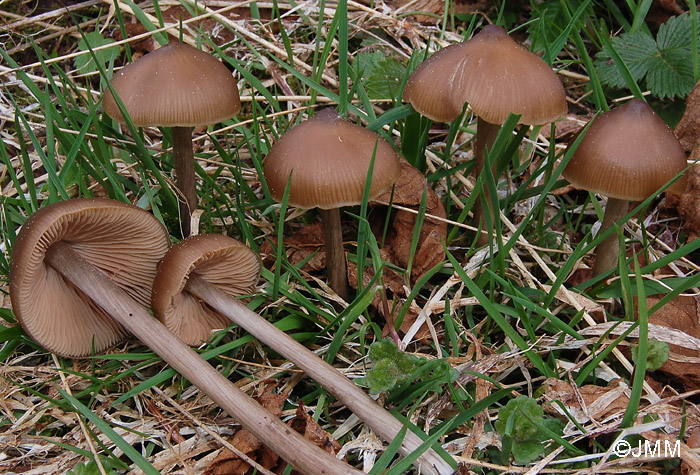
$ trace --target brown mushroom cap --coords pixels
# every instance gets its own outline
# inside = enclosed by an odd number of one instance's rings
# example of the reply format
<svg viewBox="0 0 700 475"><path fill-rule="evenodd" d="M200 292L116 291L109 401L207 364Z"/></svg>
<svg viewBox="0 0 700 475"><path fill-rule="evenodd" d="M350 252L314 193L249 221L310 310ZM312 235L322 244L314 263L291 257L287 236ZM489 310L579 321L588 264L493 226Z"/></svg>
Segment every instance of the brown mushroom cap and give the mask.
<svg viewBox="0 0 700 475"><path fill-rule="evenodd" d="M231 118L242 108L236 83L230 71L218 60L209 54L183 43L172 43L147 54L123 68L113 76L111 84L123 102L135 126L143 127L154 126L177 127L197 126L216 123ZM103 105L105 112L111 117L123 123L124 119L109 89L104 94Z"/></svg>
<svg viewBox="0 0 700 475"><path fill-rule="evenodd" d="M565 91L558 77L542 59L514 42L502 27L489 24L468 41L443 48L424 61L409 78L403 93L404 101L410 102L419 113L436 121L446 122L457 119L467 101L477 116L492 124L503 124L510 113L521 114L520 124L539 125L551 122L566 114L567 110Z"/></svg>
<svg viewBox="0 0 700 475"><path fill-rule="evenodd" d="M157 264L169 247L169 236L162 224L149 213L135 206L113 200L93 198L79 198L49 205L34 213L23 225L13 248L10 266L10 295L14 313L24 329L39 344L51 352L68 357L86 357L95 352L100 353L124 340L128 335L125 329L92 302L44 261L47 249L56 242L64 242L106 275L128 294L142 305L148 306Z"/></svg>
<svg viewBox="0 0 700 475"><path fill-rule="evenodd" d="M210 338L213 329L224 328L230 324L230 320L220 315L196 297L186 291L185 287L191 274L196 274L226 293L234 297L252 293L259 278L261 266L259 257L248 247L236 240L222 235L204 234L190 237L181 241L170 249L163 259L153 284L152 309L163 324L181 340L192 347Z"/></svg>
<svg viewBox="0 0 700 475"><path fill-rule="evenodd" d="M677 138L665 122L642 99L633 99L625 104L602 114L594 119L563 172L563 176L576 187L621 200L641 201L652 195L687 166L686 156ZM681 193L685 190L687 179L684 175L666 190L675 193Z"/></svg>
<svg viewBox="0 0 700 475"><path fill-rule="evenodd" d="M371 159L375 155L371 185L370 200L391 186L400 175L400 159L398 153L381 137L363 127L344 120L333 109L324 109L308 120L296 126L283 135L273 146L263 162L265 179L273 199L281 202L291 173L291 177L289 204L297 207L329 209L360 204L362 197Z"/></svg>

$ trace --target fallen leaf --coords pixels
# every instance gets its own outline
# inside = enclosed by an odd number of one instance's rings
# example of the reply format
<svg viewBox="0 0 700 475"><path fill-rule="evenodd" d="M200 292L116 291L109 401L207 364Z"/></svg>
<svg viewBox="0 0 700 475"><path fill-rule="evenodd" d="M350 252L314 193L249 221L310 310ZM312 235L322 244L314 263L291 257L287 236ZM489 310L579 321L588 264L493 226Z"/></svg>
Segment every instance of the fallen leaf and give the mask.
<svg viewBox="0 0 700 475"><path fill-rule="evenodd" d="M442 0L392 0L388 2L392 9L400 9L404 6L408 8L409 16L415 18L415 22L435 24L437 18L443 18L446 3ZM478 12L482 12L490 6L490 2L486 0L456 0L450 3L450 10L451 14L469 15Z"/></svg>
<svg viewBox="0 0 700 475"><path fill-rule="evenodd" d="M567 142L572 138L589 122L592 117L592 114L587 114L583 115L569 115L562 120L554 121L555 133L555 140L558 142ZM549 140L551 136L551 129L549 125L542 127L541 132L542 136Z"/></svg>
<svg viewBox="0 0 700 475"><path fill-rule="evenodd" d="M332 436L319 425L307 411L305 406L302 401L298 400L298 405L295 417L288 422L291 427L305 437L305 438L332 455L337 455L342 447Z"/></svg>
<svg viewBox="0 0 700 475"><path fill-rule="evenodd" d="M619 384L619 380L612 381L609 386L585 385L577 389L569 383L555 378L548 378L544 384L545 390L544 397L552 403L543 405L545 411L557 415L564 415L561 409L554 401L559 401L565 406L567 410L579 423L583 424L591 420L600 421L616 413L625 411L629 402L629 398L625 394L626 387Z"/></svg>
<svg viewBox="0 0 700 475"><path fill-rule="evenodd" d="M685 151L689 153L694 149L700 137L700 82L697 83L686 99L686 109L681 119L677 125L674 131Z"/></svg>
<svg viewBox="0 0 700 475"><path fill-rule="evenodd" d="M683 219L683 228L687 236L687 242L697 239L700 235L700 165L695 164L687 173L688 177L688 186L685 193L680 197L677 207L679 216ZM700 149L700 142L697 147Z"/></svg>
<svg viewBox="0 0 700 475"><path fill-rule="evenodd" d="M229 441L234 447L270 471L278 464L279 457L268 449L251 433L246 429L239 429ZM228 449L223 449L204 472L205 475L243 475L249 471L250 465ZM254 397L263 407L276 417L281 417L282 409L287 395L274 392L276 384L267 384L261 395Z"/></svg>
<svg viewBox="0 0 700 475"><path fill-rule="evenodd" d="M421 172L407 163L402 161L401 174L394 188L393 203L399 205L417 210L419 209L423 194L427 188L426 201L426 214L419 236L415 254L412 262L411 277L411 282L415 283L430 269L445 259L445 253L442 243L446 240L447 234L446 213L443 205L437 194L427 186L427 180ZM401 210L393 210L390 222L390 228L385 241L384 246L389 256L389 260L402 268L406 268L410 259L411 244L417 220L417 215L409 211ZM392 198L391 189L378 196L374 201L389 202ZM384 220L380 218L375 235L380 235ZM372 202L372 206L378 205Z"/></svg>
<svg viewBox="0 0 700 475"><path fill-rule="evenodd" d="M688 296L678 296L663 306L648 318L650 324L665 326L692 337L697 341L700 337L700 298ZM683 385L686 391L700 389L700 374L697 369L700 362L700 349L690 348L688 344L681 346L670 343L670 353L669 358L658 371L664 372ZM653 307L660 299L656 297L647 297L646 302L647 309Z"/></svg>
<svg viewBox="0 0 700 475"><path fill-rule="evenodd" d="M400 325L399 331L405 335L409 330L416 320L420 313L420 308L413 306L409 306ZM431 336L426 324L423 324L412 340L420 341L421 343L428 344L431 342ZM406 303L405 299L398 299L398 302L395 307L395 315L392 316L391 320L387 319L383 305L378 306L379 313L384 317L386 321L393 321L396 317L400 308ZM390 336L390 328L387 323L383 328L381 336L385 338ZM394 300L388 300L388 306L390 310L394 307Z"/></svg>
<svg viewBox="0 0 700 475"><path fill-rule="evenodd" d="M301 269L307 272L326 270L326 259L324 247L324 239L321 221L313 224L300 227L290 235L284 238L284 246L287 258L290 264L297 266L302 262L311 256ZM260 251L263 263L267 268L272 268L276 262L276 255L270 242L266 240L261 247Z"/></svg>

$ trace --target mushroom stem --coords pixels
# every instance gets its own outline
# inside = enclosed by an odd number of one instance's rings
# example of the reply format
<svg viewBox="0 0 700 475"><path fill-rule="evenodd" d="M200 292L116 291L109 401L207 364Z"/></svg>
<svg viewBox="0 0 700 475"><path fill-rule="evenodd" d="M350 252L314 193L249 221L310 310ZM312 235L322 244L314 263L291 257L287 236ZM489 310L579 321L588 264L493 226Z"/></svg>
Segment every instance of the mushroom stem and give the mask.
<svg viewBox="0 0 700 475"><path fill-rule="evenodd" d="M190 293L201 299L218 312L249 332L254 336L294 363L335 396L386 441L391 441L397 436L403 427L402 423L373 400L360 388L344 376L335 368L314 354L304 346L283 332L234 298L207 282L207 280L193 273L189 277L185 289ZM442 475L454 473L454 469L433 450L429 448L415 462L423 474ZM407 430L400 452L404 455L408 455L415 451L423 442L418 436Z"/></svg>
<svg viewBox="0 0 700 475"><path fill-rule="evenodd" d="M265 444L305 474L362 474L318 447L279 420L239 389L169 331L156 319L149 315L143 307L129 297L106 276L63 242L57 242L46 251L46 261L99 306L219 405Z"/></svg>
<svg viewBox="0 0 700 475"><path fill-rule="evenodd" d="M324 235L327 268L330 287L346 302L349 294L347 276L347 267L344 253L340 212L339 208L321 209L321 216Z"/></svg>
<svg viewBox="0 0 700 475"><path fill-rule="evenodd" d="M485 165L486 150L491 151L500 130L500 126L495 124L490 123L479 117L477 121L477 132L474 145L475 165L475 177L478 179L482 172ZM479 234L477 240L477 246L487 245L492 240L493 234L493 227L486 229L486 223L483 217L483 212L482 197L488 197L487 190L484 182L482 191L476 198L473 208L474 226L479 229ZM494 215L490 200L486 198L486 202L490 212L492 227L494 222ZM497 168L493 162L492 171L497 182L495 175Z"/></svg>
<svg viewBox="0 0 700 475"><path fill-rule="evenodd" d="M593 270L593 277L598 276L617 266L619 255L619 242L617 233L612 233L599 244L596 249L596 257ZM602 224L598 233L602 233L609 229L612 225L621 219L627 214L629 207L629 201L612 198L609 197L607 203Z"/></svg>
<svg viewBox="0 0 700 475"><path fill-rule="evenodd" d="M172 127L173 154L176 176L177 187L179 191L178 196L178 200L180 203L180 218L183 235L184 238L190 235L190 217L193 211L197 208L198 204L196 189L196 182L194 166L194 158L192 144L192 127Z"/></svg>

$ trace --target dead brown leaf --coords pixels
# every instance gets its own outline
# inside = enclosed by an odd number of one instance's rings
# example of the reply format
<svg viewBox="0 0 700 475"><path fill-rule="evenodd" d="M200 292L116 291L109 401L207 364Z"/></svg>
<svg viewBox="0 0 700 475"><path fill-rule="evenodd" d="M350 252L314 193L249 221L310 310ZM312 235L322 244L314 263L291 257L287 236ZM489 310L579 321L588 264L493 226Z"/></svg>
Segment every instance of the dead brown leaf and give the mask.
<svg viewBox="0 0 700 475"><path fill-rule="evenodd" d="M587 114L583 115L568 115L565 120L559 120L554 122L555 130L555 135L554 137L557 142L567 142L573 138L583 127L592 118L592 114ZM546 126L541 129L541 135L549 140L551 137L551 130L550 126Z"/></svg>
<svg viewBox="0 0 700 475"><path fill-rule="evenodd" d="M689 242L700 237L700 165L695 165L687 172L688 180L688 186L685 193L679 198L677 206L678 213L683 220L683 228L687 235L687 241Z"/></svg>
<svg viewBox="0 0 700 475"><path fill-rule="evenodd" d="M326 269L326 262L322 224L319 222L314 224L303 226L294 231L295 232L284 239L284 247L289 263L295 266L299 265L303 261L311 256L302 268L306 272L320 271ZM276 256L269 241L265 241L261 247L260 251L265 267L272 268L276 261Z"/></svg>
<svg viewBox="0 0 700 475"><path fill-rule="evenodd" d="M678 296L657 311L649 317L649 323L667 327L680 331L694 338L700 338L700 298L687 296ZM670 344L670 358L663 364L659 370L673 377L677 381L684 385L686 390L700 389L700 374L697 369L700 356L700 351L682 346ZM651 308L659 301L659 297L648 297L646 301L647 308Z"/></svg>
<svg viewBox="0 0 700 475"><path fill-rule="evenodd" d="M630 399L624 394L624 388L620 386L618 380L612 381L609 386L585 385L579 388L567 382L554 378L549 378L544 382L545 391L544 396L549 401L560 401L575 418L580 423L584 423L590 420L599 421L618 412L625 412ZM544 407L547 412L561 416L557 404L545 404Z"/></svg>
<svg viewBox="0 0 700 475"><path fill-rule="evenodd" d="M408 8L407 12L421 12L420 14L416 13L408 16L414 17L416 21L423 23L435 23L437 18L443 17L446 3L442 0L392 0L388 2L392 9L399 9L405 6ZM477 12L483 12L494 3L488 0L456 0L450 5L451 11L455 14L473 14Z"/></svg>
<svg viewBox="0 0 700 475"><path fill-rule="evenodd" d="M239 429L229 441L233 446L268 470L272 469L277 465L279 457L268 449L251 433L246 429ZM205 475L244 475L250 469L250 465L228 449L223 449L205 471ZM262 394L255 398L262 406L276 417L281 417L282 409L287 395L274 392L275 384L268 384Z"/></svg>
<svg viewBox="0 0 700 475"><path fill-rule="evenodd" d="M691 152L698 142L700 135L700 81L689 94L686 101L686 110L680 121L674 131L684 149L687 153Z"/></svg>
<svg viewBox="0 0 700 475"><path fill-rule="evenodd" d="M342 447L332 436L319 425L307 411L305 405L299 399L296 416L287 423L295 430L304 436L305 438L332 455L337 455Z"/></svg>
<svg viewBox="0 0 700 475"><path fill-rule="evenodd" d="M411 281L415 284L428 270L444 260L445 256L442 244L448 235L446 221L427 216L430 215L439 218L446 218L446 213L443 205L437 194L427 186L426 178L421 172L407 163L402 161L401 174L394 188L393 203L418 210L424 193L427 187L426 204L426 217L423 222L411 270ZM387 251L390 261L401 267L406 268L410 258L411 243L416 225L417 215L411 212L402 210L397 210L392 213L390 228L385 241L384 247ZM377 197L376 201L388 202L392 199L390 189Z"/></svg>
<svg viewBox="0 0 700 475"><path fill-rule="evenodd" d="M420 309L414 306L410 306L406 312L400 326L399 331L406 334L412 326L420 313ZM413 339L421 342L425 344L429 344L431 340L430 332L426 324L423 324L415 335ZM388 322L393 321L398 313L398 309L402 307L405 303L405 299L399 299L395 307L396 308L395 315L388 319L384 308L381 304L378 308L379 312L385 319ZM382 337L386 338L391 335L389 324L387 323L382 330ZM394 301L390 299L388 302L388 306L390 310L394 307Z"/></svg>

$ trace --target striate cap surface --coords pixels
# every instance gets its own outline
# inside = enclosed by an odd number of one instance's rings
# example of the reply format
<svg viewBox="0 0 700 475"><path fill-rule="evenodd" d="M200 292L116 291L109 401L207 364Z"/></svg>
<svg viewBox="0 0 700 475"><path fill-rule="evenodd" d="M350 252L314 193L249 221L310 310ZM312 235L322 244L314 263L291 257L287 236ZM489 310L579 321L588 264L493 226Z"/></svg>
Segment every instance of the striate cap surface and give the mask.
<svg viewBox="0 0 700 475"><path fill-rule="evenodd" d="M170 127L181 127L207 125L227 120L239 112L241 107L238 89L234 78L226 66L213 56L184 43L172 43L143 56L114 74L111 84L121 99L134 124L139 127L159 126ZM103 106L106 113L117 121L124 123L124 119L109 88L103 94Z"/></svg>
<svg viewBox="0 0 700 475"><path fill-rule="evenodd" d="M686 155L674 133L662 119L642 99L634 99L621 106L604 113L593 119L587 131L563 172L563 176L576 187L621 200L642 201L652 195L687 166ZM684 175L665 191L673 193L684 193L688 179Z"/></svg>
<svg viewBox="0 0 700 475"><path fill-rule="evenodd" d="M445 122L457 119L465 103L469 103L475 115L492 124L503 124L510 113L521 114L520 123L531 125L539 125L551 122L567 113L566 95L562 83L552 69L539 57L513 41L502 27L489 24L468 41L448 46L438 51L420 65L409 78L403 93L404 101L410 102L416 111L436 121Z"/></svg>
<svg viewBox="0 0 700 475"><path fill-rule="evenodd" d="M316 208L329 209L360 204L362 198L371 160L374 154L374 161L370 194L370 200L392 186L400 174L400 156L387 141L372 131L343 119L332 109L324 109L308 120L292 128L275 143L263 162L264 176L272 196L279 203L282 199L290 176L289 204L303 208Z"/></svg>

